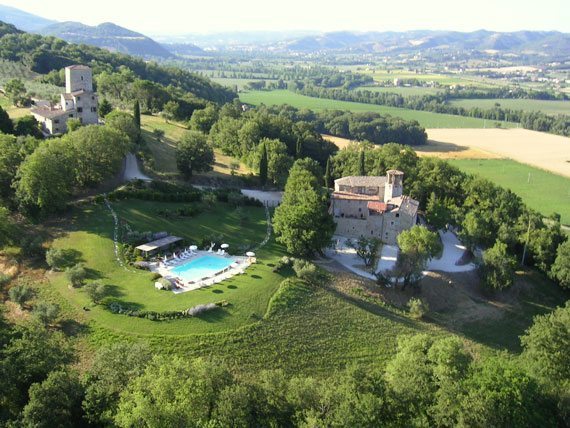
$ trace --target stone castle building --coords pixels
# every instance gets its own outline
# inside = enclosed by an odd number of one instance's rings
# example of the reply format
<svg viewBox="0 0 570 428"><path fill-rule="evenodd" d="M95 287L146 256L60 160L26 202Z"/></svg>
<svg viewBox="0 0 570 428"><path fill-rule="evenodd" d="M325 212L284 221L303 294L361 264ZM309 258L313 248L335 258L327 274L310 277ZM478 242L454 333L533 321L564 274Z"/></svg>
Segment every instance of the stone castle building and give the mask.
<svg viewBox="0 0 570 428"><path fill-rule="evenodd" d="M419 202L403 194L403 172L395 170L388 170L386 177L368 176L350 176L335 180L335 188L331 198L331 212L337 225L336 234L349 238L370 237L375 237L387 244L396 245L399 233L410 228L416 224Z"/></svg>
<svg viewBox="0 0 570 428"><path fill-rule="evenodd" d="M83 125L98 124L98 100L97 95L93 90L93 82L92 71L89 67L82 65L73 65L65 68L66 87L65 93L60 95L60 102L57 106L47 105L37 106L31 109L32 114L40 124L43 132L49 135L65 133L67 130L67 119L78 118Z"/></svg>

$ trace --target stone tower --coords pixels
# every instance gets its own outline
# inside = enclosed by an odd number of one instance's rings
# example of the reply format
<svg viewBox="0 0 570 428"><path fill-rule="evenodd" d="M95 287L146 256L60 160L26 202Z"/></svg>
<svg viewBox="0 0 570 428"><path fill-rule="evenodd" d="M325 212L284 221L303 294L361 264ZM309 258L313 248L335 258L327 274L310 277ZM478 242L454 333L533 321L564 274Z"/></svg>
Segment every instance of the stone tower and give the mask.
<svg viewBox="0 0 570 428"><path fill-rule="evenodd" d="M88 92L93 92L92 70L88 67L83 65L73 65L65 68L66 86L66 93L71 93L82 90Z"/></svg>
<svg viewBox="0 0 570 428"><path fill-rule="evenodd" d="M394 170L388 170L385 188L384 199L384 203L391 199L402 196L403 194L403 178L404 174L402 171Z"/></svg>

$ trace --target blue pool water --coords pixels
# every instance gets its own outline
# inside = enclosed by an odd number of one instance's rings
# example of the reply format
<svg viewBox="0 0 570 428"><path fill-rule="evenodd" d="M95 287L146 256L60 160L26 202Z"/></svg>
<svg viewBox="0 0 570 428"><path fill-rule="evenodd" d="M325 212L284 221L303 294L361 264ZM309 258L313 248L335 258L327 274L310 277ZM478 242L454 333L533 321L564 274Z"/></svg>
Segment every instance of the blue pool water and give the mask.
<svg viewBox="0 0 570 428"><path fill-rule="evenodd" d="M196 281L206 277L211 277L218 272L230 266L235 260L229 258L206 255L189 261L170 270L171 273L181 278L185 281Z"/></svg>

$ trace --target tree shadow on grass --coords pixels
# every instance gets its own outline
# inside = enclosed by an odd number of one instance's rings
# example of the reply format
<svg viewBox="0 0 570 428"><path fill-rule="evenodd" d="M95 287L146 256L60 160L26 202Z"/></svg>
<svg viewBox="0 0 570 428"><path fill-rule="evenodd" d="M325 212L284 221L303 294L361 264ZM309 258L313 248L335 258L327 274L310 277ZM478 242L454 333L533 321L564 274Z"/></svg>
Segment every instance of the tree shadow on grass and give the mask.
<svg viewBox="0 0 570 428"><path fill-rule="evenodd" d="M117 298L125 295L125 293L121 291L120 287L116 285L110 284L106 284L105 290L106 296L113 297Z"/></svg>
<svg viewBox="0 0 570 428"><path fill-rule="evenodd" d="M262 279L262 276L254 274L250 276L253 278L256 279Z"/></svg>
<svg viewBox="0 0 570 428"><path fill-rule="evenodd" d="M213 288L212 293L219 294L221 294L225 291L218 289L214 289Z"/></svg>
<svg viewBox="0 0 570 428"><path fill-rule="evenodd" d="M105 277L102 272L99 271L91 268L85 267L86 274L86 278L90 280L96 280L101 279Z"/></svg>
<svg viewBox="0 0 570 428"><path fill-rule="evenodd" d="M225 318L230 315L224 308L218 307L211 310L200 314L194 317L200 320L210 323L220 322Z"/></svg>
<svg viewBox="0 0 570 428"><path fill-rule="evenodd" d="M89 326L72 319L67 319L60 322L61 329L63 333L67 336L72 337L76 337L76 336L88 334L91 330Z"/></svg>
<svg viewBox="0 0 570 428"><path fill-rule="evenodd" d="M235 289L239 288L235 285L231 284L232 285L228 285L227 288L230 289Z"/></svg>
<svg viewBox="0 0 570 428"><path fill-rule="evenodd" d="M75 249L61 249L62 256L62 260L61 267L64 271L67 268L71 268L77 264L85 261L82 256L81 252Z"/></svg>

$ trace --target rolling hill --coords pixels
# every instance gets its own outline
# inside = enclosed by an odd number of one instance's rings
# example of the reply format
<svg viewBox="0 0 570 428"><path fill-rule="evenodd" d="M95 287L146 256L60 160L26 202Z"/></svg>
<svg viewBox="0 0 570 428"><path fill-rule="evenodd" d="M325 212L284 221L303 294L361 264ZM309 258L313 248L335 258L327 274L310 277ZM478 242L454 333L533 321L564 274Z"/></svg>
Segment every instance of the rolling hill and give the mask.
<svg viewBox="0 0 570 428"><path fill-rule="evenodd" d="M19 29L28 32L36 32L45 27L56 23L57 21L48 19L29 13L19 9L3 5L0 5L0 21L1 21L15 25Z"/></svg>
<svg viewBox="0 0 570 428"><path fill-rule="evenodd" d="M167 58L173 56L169 51L155 41L144 35L124 28L112 23L105 23L95 26L90 26L77 22L64 22L53 24L39 30L38 32L43 35L54 36L65 40L72 43L81 43L103 48L113 52L123 53L145 57L158 57Z"/></svg>

